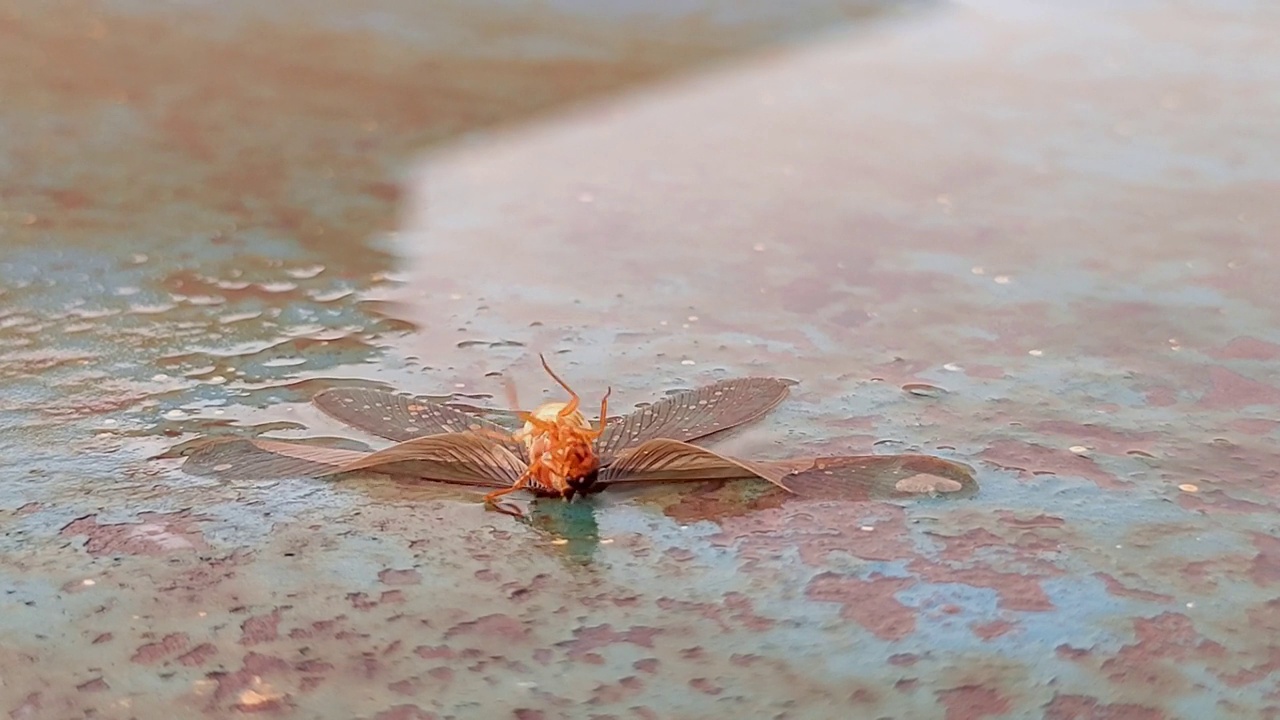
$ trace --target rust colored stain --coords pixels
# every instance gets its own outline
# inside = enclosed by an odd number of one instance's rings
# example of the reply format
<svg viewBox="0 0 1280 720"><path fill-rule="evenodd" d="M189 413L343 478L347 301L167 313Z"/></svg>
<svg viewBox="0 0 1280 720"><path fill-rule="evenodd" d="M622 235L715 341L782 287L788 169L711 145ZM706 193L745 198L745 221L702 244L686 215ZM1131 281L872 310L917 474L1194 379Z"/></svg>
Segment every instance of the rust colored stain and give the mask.
<svg viewBox="0 0 1280 720"><path fill-rule="evenodd" d="M187 648L190 644L190 640L186 633L173 633L165 636L159 641L145 644L137 648L131 659L132 662L145 665L155 664L167 660L170 656Z"/></svg>
<svg viewBox="0 0 1280 720"><path fill-rule="evenodd" d="M219 653L217 647L210 643L204 643L199 645L177 658L177 662L184 666L193 667L202 666Z"/></svg>
<svg viewBox="0 0 1280 720"><path fill-rule="evenodd" d="M1233 339L1220 348L1207 351L1210 356L1220 360L1236 360L1275 361L1280 360L1280 345L1249 336L1240 336Z"/></svg>
<svg viewBox="0 0 1280 720"><path fill-rule="evenodd" d="M1175 693L1185 692L1185 679L1175 663L1194 657L1211 661L1222 658L1225 653L1223 646L1206 639L1197 632L1190 618L1180 613L1166 612L1153 618L1137 619L1133 621L1136 641L1121 648L1114 657L1102 663L1101 668L1112 681L1119 683L1139 682L1152 687L1160 687L1164 692Z"/></svg>
<svg viewBox="0 0 1280 720"><path fill-rule="evenodd" d="M1210 367L1207 372L1209 389L1200 400L1200 405L1208 409L1223 410L1236 410L1258 405L1271 406L1280 405L1280 388L1275 386L1246 376L1238 372L1222 367Z"/></svg>
<svg viewBox="0 0 1280 720"><path fill-rule="evenodd" d="M990 622L970 625L970 628L975 635L984 640L991 640L1005 635L1016 630L1018 626L1014 623L1006 620L995 620Z"/></svg>
<svg viewBox="0 0 1280 720"><path fill-rule="evenodd" d="M266 615L257 616L246 619L241 625L242 633L240 644L250 646L273 641L279 637L279 624L281 620L281 610L277 609Z"/></svg>
<svg viewBox="0 0 1280 720"><path fill-rule="evenodd" d="M945 708L945 720L979 720L990 717L998 717L1008 712L1012 705L1009 699L996 690L991 688L970 685L944 690L937 693L940 702Z"/></svg>
<svg viewBox="0 0 1280 720"><path fill-rule="evenodd" d="M418 705L408 704L401 704L379 712L372 717L372 720L439 720L439 714L421 709Z"/></svg>
<svg viewBox="0 0 1280 720"><path fill-rule="evenodd" d="M1066 448L1049 448L1038 444L1010 439L1001 439L993 442L981 454L983 459L1004 468L1021 472L1029 476L1052 473L1086 478L1105 490L1115 490L1126 486L1115 475L1105 470L1093 459L1075 454Z"/></svg>
<svg viewBox="0 0 1280 720"><path fill-rule="evenodd" d="M1165 594L1127 587L1116 578L1108 573L1098 572L1093 575L1101 580L1110 594L1120 597L1126 597L1151 602L1168 603L1174 601L1173 597Z"/></svg>
<svg viewBox="0 0 1280 720"><path fill-rule="evenodd" d="M854 621L879 638L885 640L902 640L915 632L916 626L915 612L898 601L894 596L899 592L915 584L915 580L890 578L874 575L866 580L842 577L833 573L823 573L813 578L805 590L806 596L814 600L839 603L841 607L841 616Z"/></svg>
<svg viewBox="0 0 1280 720"><path fill-rule="evenodd" d="M421 573L414 569L386 569L379 572L379 580L384 584L396 586L416 585L421 583L422 579Z"/></svg>
<svg viewBox="0 0 1280 720"><path fill-rule="evenodd" d="M1044 707L1044 717L1048 720L1170 720L1170 716L1154 708L1128 703L1103 703L1096 698L1080 695L1058 694Z"/></svg>
<svg viewBox="0 0 1280 720"><path fill-rule="evenodd" d="M68 537L83 536L87 537L85 549L91 556L126 555L156 556L182 552L195 552L207 549L203 536L192 526L201 519L186 511L162 514L144 512L138 515L140 523L99 524L95 514L76 519L62 528L61 535Z"/></svg>
<svg viewBox="0 0 1280 720"><path fill-rule="evenodd" d="M456 624L445 633L446 638L462 635L475 635L500 639L506 642L519 643L526 641L530 635L530 630L520 621L507 615L495 613Z"/></svg>
<svg viewBox="0 0 1280 720"><path fill-rule="evenodd" d="M1280 581L1280 537L1257 532L1251 534L1252 543L1258 551L1249 570L1249 577L1260 586L1268 586Z"/></svg>
<svg viewBox="0 0 1280 720"><path fill-rule="evenodd" d="M581 655L616 643L627 643L646 648L654 648L654 637L664 632L660 629L648 627L632 627L620 632L615 630L608 624L575 629L573 640L561 643L570 657Z"/></svg>

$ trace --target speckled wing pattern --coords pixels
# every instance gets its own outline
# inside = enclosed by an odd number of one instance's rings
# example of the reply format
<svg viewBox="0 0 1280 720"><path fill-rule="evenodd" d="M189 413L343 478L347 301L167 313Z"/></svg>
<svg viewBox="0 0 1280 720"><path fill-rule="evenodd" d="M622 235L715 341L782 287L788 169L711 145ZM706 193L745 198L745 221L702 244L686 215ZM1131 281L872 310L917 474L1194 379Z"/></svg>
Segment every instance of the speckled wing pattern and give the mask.
<svg viewBox="0 0 1280 720"><path fill-rule="evenodd" d="M509 437L510 431L493 422L427 398L402 395L366 388L336 388L319 392L313 399L313 404L330 416L357 429L391 440L399 442L425 436L478 430L498 436ZM496 441L523 459L525 453L523 445L512 441Z"/></svg>
<svg viewBox="0 0 1280 720"><path fill-rule="evenodd" d="M792 471L783 464L751 461L729 457L704 448L674 439L661 438L644 442L635 448L627 451L614 462L600 472L598 482L604 485L646 482L689 482L746 479L763 479L790 491L784 480Z"/></svg>
<svg viewBox="0 0 1280 720"><path fill-rule="evenodd" d="M775 407L788 395L791 382L775 378L741 378L727 380L673 395L635 411L607 425L597 444L597 452L603 464L610 464L628 450L633 449L650 440L667 439L689 442L739 426L759 418Z"/></svg>

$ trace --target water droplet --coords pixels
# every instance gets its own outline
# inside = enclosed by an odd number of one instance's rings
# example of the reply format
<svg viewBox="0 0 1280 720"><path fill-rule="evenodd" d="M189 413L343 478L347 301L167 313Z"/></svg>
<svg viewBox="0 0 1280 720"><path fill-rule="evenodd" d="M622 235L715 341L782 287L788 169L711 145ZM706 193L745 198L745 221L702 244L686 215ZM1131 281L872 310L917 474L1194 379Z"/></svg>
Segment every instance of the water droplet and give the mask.
<svg viewBox="0 0 1280 720"><path fill-rule="evenodd" d="M1035 357L1039 357L1043 356L1043 351L1038 349L1033 349L1028 351L1028 355Z"/></svg>
<svg viewBox="0 0 1280 720"><path fill-rule="evenodd" d="M1195 493L1199 492L1199 487L1194 484L1186 483L1184 484L1180 484L1178 487L1181 491L1189 493Z"/></svg>
<svg viewBox="0 0 1280 720"><path fill-rule="evenodd" d="M963 367L955 363L947 363L943 365L943 369L952 372L963 372Z"/></svg>
<svg viewBox="0 0 1280 720"><path fill-rule="evenodd" d="M975 275L985 275L985 269L980 266L975 266L971 268L971 273Z"/></svg>
<svg viewBox="0 0 1280 720"><path fill-rule="evenodd" d="M926 383L915 382L911 383L905 383L901 389L913 395L924 397L938 397L948 392L943 388Z"/></svg>
<svg viewBox="0 0 1280 720"><path fill-rule="evenodd" d="M1012 277L1005 275L998 275L993 278L994 283L1005 285L1012 283Z"/></svg>
<svg viewBox="0 0 1280 720"><path fill-rule="evenodd" d="M687 359L681 361L682 366L683 365L690 366L695 365L695 361Z"/></svg>
<svg viewBox="0 0 1280 720"><path fill-rule="evenodd" d="M921 473L898 481L895 485L896 491L916 494L933 493L946 493L959 491L963 488L962 484L952 479Z"/></svg>
<svg viewBox="0 0 1280 720"><path fill-rule="evenodd" d="M1084 446L1077 445L1068 448L1070 452L1079 455L1084 455L1088 453L1089 449Z"/></svg>
<svg viewBox="0 0 1280 720"><path fill-rule="evenodd" d="M766 248L765 243L755 243L753 246L753 250L757 252L763 252Z"/></svg>
<svg viewBox="0 0 1280 720"><path fill-rule="evenodd" d="M316 277L325 270L325 266L318 264L310 266L285 270L286 274L293 278L300 279L308 279Z"/></svg>

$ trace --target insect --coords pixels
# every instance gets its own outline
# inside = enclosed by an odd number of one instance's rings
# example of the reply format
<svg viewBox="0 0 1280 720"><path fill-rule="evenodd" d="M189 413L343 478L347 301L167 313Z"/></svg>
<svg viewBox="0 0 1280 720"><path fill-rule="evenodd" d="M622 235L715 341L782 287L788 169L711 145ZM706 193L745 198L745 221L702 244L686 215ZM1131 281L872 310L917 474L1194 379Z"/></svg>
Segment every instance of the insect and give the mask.
<svg viewBox="0 0 1280 720"><path fill-rule="evenodd" d="M515 411L523 426L513 432L496 423L432 399L363 388L332 388L315 395L312 403L334 419L396 443L373 452L270 439L238 439L203 442L186 454L184 469L199 474L221 474L232 470L256 476L327 476L360 471L372 471L487 489L485 505L510 515L523 516L522 510L500 500L518 491L568 500L616 485L761 478L792 494L806 472L815 468L830 477L843 460L865 477L876 476L874 484L904 474L909 465L894 464L888 456L864 456L763 462L730 457L694 444L762 417L786 398L794 382L771 377L750 377L726 380L671 395L615 419L608 419L609 387L601 398L599 421L594 426L582 415L580 396L541 358L543 368L569 395L568 402L546 402L532 411ZM520 406L513 387L508 383L508 398L512 407ZM943 473L971 479L967 470ZM949 464L927 456L897 456L909 460L913 457ZM951 479L947 493L964 484Z"/></svg>
<svg viewBox="0 0 1280 720"><path fill-rule="evenodd" d="M496 501L518 490L568 499L619 483L763 477L782 487L783 468L726 457L691 443L758 419L785 399L793 382L775 378L755 377L727 380L672 395L607 422L610 387L602 397L598 425L593 428L580 411L581 397L540 357L544 369L569 395L568 402L547 402L531 412L515 412L524 425L514 433L493 422L435 401L364 388L333 388L317 394L312 402L327 414L354 427L397 443L373 453L262 439L215 442L198 448L187 457L186 468L323 475L369 470L492 489L484 502L510 514L520 514ZM516 405L514 389L508 384L509 399Z"/></svg>
<svg viewBox="0 0 1280 720"><path fill-rule="evenodd" d="M511 487L493 491L484 497L485 503L495 505L498 498L527 487L539 495L556 495L569 500L576 493L590 488L597 478L600 464L594 443L604 434L611 386L601 399L598 429L593 429L579 410L580 398L550 367L544 357L539 355L543 368L571 397L568 403L545 403L532 412L517 412L517 416L525 425L511 437L524 445L529 465ZM513 408L519 405L512 384L507 383L508 393Z"/></svg>

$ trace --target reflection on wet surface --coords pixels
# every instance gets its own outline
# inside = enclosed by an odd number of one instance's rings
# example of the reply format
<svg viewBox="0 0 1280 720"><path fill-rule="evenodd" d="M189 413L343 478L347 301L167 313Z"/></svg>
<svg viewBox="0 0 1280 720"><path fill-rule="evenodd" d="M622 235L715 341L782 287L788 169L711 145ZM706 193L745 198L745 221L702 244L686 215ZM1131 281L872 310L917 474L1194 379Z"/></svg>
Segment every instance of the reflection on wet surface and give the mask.
<svg viewBox="0 0 1280 720"><path fill-rule="evenodd" d="M895 22L863 27L865 5L839 3L784 17L761 4L674 9L638 20L621 4L556 3L536 11L384 2L358 10L321 4L83 5L21 1L0 9L0 443L8 464L0 495L6 612L0 616L0 709L16 718L225 716L236 711L385 720L470 717L480 702L493 717L815 717L853 709L866 717L1253 718L1280 714L1270 677L1276 669L1280 407L1276 232L1276 13L1270 7L1213 3L1048 9L991 0L898 13ZM785 374L799 383L776 413L715 445L740 458L877 455L875 494L787 499L763 482L611 490L585 502L535 501L525 524L485 513L467 491L370 475L334 481L262 474L225 481L182 471L180 458L149 459L208 435L239 440L267 436L362 451L382 444L315 409L310 400L331 388L405 389L510 424L495 402L509 376L532 405L554 392L529 361L543 351L583 388L613 386L616 415L672 392L733 376ZM848 18L869 31L732 61L733 52ZM867 470L850 459L812 470L811 481ZM975 469L974 493L948 461Z"/></svg>

